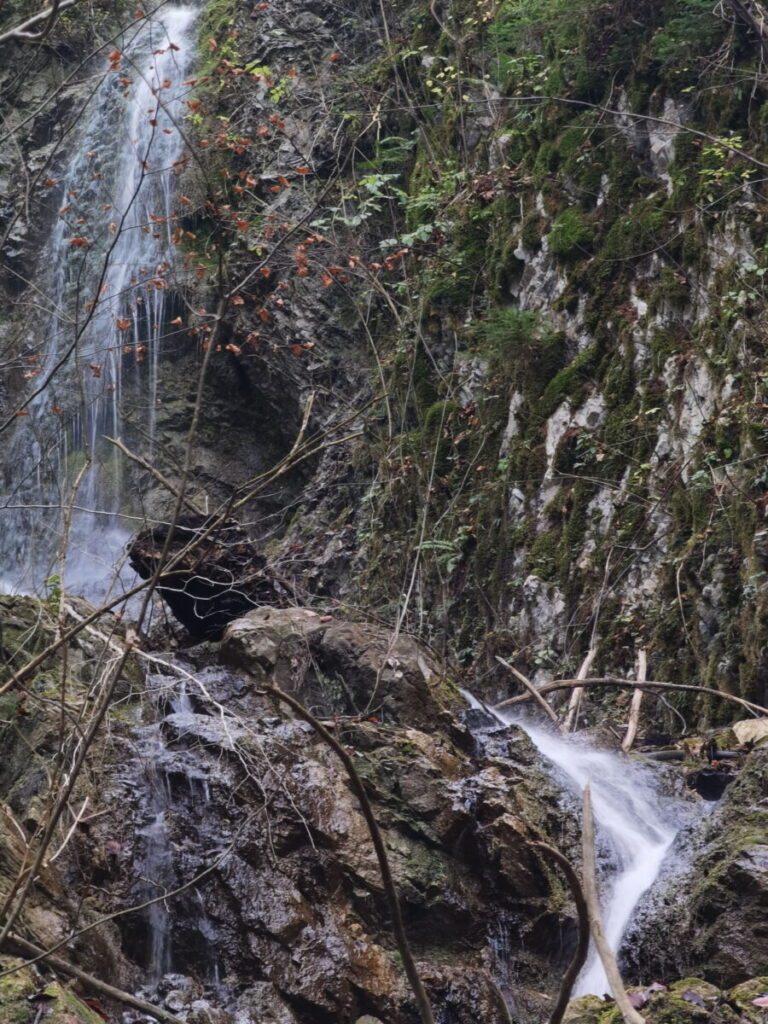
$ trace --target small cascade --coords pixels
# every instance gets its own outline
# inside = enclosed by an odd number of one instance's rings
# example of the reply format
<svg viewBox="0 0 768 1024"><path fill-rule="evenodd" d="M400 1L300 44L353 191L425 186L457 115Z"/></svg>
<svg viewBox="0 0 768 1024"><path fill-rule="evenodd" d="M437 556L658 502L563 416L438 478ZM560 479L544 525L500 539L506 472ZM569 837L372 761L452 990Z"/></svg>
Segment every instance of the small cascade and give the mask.
<svg viewBox="0 0 768 1024"><path fill-rule="evenodd" d="M159 716L158 722L138 729L139 766L127 766L138 792L138 818L133 862L135 878L130 901L140 907L128 929L125 943L130 956L144 968L143 993L149 997L178 986L180 980L193 978L215 997L222 993L221 970L215 948L216 930L206 908L205 882L193 883L180 866L180 850L193 841L196 830L204 821L210 801L209 783L195 754L175 749L165 735L172 722L177 726L196 716L184 682L160 674L147 677L148 690L154 694Z"/></svg>
<svg viewBox="0 0 768 1024"><path fill-rule="evenodd" d="M553 774L579 803L585 786L590 785L596 827L599 859L603 872L603 915L606 935L613 950L619 952L623 935L642 896L658 878L676 835L697 813L696 805L681 798L663 794L660 790L657 769L641 765L624 756L592 747L577 736L563 737L520 716L487 708L464 691L473 709L492 714L500 725L515 725L524 730L540 753L552 766ZM574 989L574 996L590 994L604 995L608 990L607 978L594 946Z"/></svg>
<svg viewBox="0 0 768 1024"><path fill-rule="evenodd" d="M94 599L104 596L113 567L129 534L117 514L132 511L127 500L122 455L103 438L124 436L127 415L142 456L151 457L154 442L158 361L172 312L167 299L179 281L172 242L174 178L186 161L181 127L189 86L184 84L195 55L195 7L171 3L127 31L105 63L96 67L98 86L77 86L79 120L65 149L69 161L51 177L51 231L34 291L43 299L30 314L22 346L32 390L51 380L31 401L15 432L6 466L14 466L0 507L7 509L0 545L0 561L15 572L5 587L40 593L46 580L59 575L61 554L66 547L65 585ZM64 509L71 503L74 509L67 544L64 537Z"/></svg>

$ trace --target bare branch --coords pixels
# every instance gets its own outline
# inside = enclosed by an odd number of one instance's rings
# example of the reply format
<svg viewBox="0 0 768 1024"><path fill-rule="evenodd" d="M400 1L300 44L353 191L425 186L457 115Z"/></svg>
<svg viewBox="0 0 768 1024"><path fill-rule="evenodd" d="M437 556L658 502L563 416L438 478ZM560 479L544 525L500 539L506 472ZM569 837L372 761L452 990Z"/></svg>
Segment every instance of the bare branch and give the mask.
<svg viewBox="0 0 768 1024"><path fill-rule="evenodd" d="M636 688L633 693L627 730L621 748L626 754L630 751L636 737L643 694L642 688ZM637 673L638 679L645 682L647 674L647 654L644 648L638 651L638 668Z"/></svg>
<svg viewBox="0 0 768 1024"><path fill-rule="evenodd" d="M654 689L687 692L705 693L735 703L759 716L768 716L768 708L726 692L712 688L688 684L679 684L663 681L645 681L638 679L625 679L618 677L595 677L581 680L577 679L564 679L545 684L536 691L540 695L562 689L570 689L574 687L614 686L634 689L639 688L650 690ZM522 694L505 700L494 706L496 710L529 700L529 694Z"/></svg>
<svg viewBox="0 0 768 1024"><path fill-rule="evenodd" d="M590 932L588 911L583 889L576 872L569 860L557 849L544 842L534 842L532 846L557 863L565 876L571 891L577 911L579 928L577 948L571 961L563 977L558 998L549 1019L549 1024L560 1024L565 1012L575 982L585 962L588 953Z"/></svg>
<svg viewBox="0 0 768 1024"><path fill-rule="evenodd" d="M543 697L540 690L535 687L525 676L510 664L496 654L496 660L500 664L515 676L526 688L531 697L539 704L554 724L558 725L558 719L557 715L549 704Z"/></svg>
<svg viewBox="0 0 768 1024"><path fill-rule="evenodd" d="M566 733L571 732L575 729L578 719L583 691L582 689L575 688L572 692L567 714L566 718L561 727L561 731ZM576 679L582 679L586 678L594 660L597 651L594 647L589 650L582 663L577 673Z"/></svg>
<svg viewBox="0 0 768 1024"><path fill-rule="evenodd" d="M171 481L145 459L128 448L120 438L113 438L105 435L104 439L113 445L129 459L139 465L153 476L155 480L168 490L175 498L179 499L191 510L198 515L204 516L203 510L190 498L178 490Z"/></svg>
<svg viewBox="0 0 768 1024"><path fill-rule="evenodd" d="M394 936L406 973L417 1003L423 1024L434 1024L434 1018L429 1000L420 978L405 930L399 899L389 863L385 845L371 804L362 781L348 753L338 741L304 705L291 695L273 685L267 684L264 689L286 704L301 718L305 720L342 761L366 822L377 859L382 882L391 915Z"/></svg>
<svg viewBox="0 0 768 1024"><path fill-rule="evenodd" d="M18 42L40 42L44 40L51 30L59 16L64 10L73 6L79 0L54 0L52 6L39 12L20 24L0 35L0 45L13 41ZM41 28L37 27L42 23L46 24Z"/></svg>
<svg viewBox="0 0 768 1024"><path fill-rule="evenodd" d="M590 788L586 785L583 795L583 888L593 939L604 968L612 994L626 1024L645 1024L645 1020L631 1005L617 967L616 960L604 932L598 895L594 835L594 824Z"/></svg>

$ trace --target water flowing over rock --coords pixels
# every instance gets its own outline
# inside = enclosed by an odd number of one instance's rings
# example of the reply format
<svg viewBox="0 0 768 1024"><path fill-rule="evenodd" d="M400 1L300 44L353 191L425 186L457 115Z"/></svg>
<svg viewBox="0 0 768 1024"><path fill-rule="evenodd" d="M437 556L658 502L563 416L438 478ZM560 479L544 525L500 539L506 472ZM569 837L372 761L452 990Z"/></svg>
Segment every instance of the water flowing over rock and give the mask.
<svg viewBox="0 0 768 1024"><path fill-rule="evenodd" d="M619 758L462 705L458 683L488 699L510 697L506 660L539 684L573 674L589 648L600 677L631 681L639 649L648 653L648 677L710 689L645 695L640 733L708 736L734 712L719 696L748 698L737 715L764 714L768 693L768 363L765 359L768 197L763 179L768 97L760 0L740 4L437 0L203 0L144 8L101 0L56 5L36 39L7 37L35 4L4 0L0 18L0 435L4 437L0 583L43 598L0 597L0 905L10 904L34 853L49 838L14 929L99 979L108 979L189 1024L416 1024L417 1012L394 941L378 863L344 763L274 691L302 700L355 766L382 832L417 966L441 1024L545 1021L576 942L577 916L561 876L535 845L545 839L579 866L579 790L592 777L601 826L598 852L609 933L650 1024L766 1024L765 717L743 722L745 768L678 746L673 767ZM19 988L0 991L0 1012L17 1024L95 1024L87 978L71 990L23 968L9 938L0 965L19 974ZM149 622L132 622L133 604L102 615L72 592L101 597L124 551L141 578L158 580ZM589 689L579 719L617 739L628 724L629 689ZM615 1006L587 995L570 1007L571 1024L619 1024ZM114 1024L149 1024L152 1015L104 997ZM580 991L605 988L590 967ZM184 629L155 614L162 598Z"/></svg>

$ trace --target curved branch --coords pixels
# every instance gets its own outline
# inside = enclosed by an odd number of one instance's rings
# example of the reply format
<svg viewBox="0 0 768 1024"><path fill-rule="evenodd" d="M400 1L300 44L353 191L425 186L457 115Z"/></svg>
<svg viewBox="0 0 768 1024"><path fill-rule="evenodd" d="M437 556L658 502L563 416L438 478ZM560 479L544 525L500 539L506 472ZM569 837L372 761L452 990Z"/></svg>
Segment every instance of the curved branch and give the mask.
<svg viewBox="0 0 768 1024"><path fill-rule="evenodd" d="M588 910L584 892L576 872L569 860L558 849L538 840L531 845L539 850L556 863L562 871L569 885L577 911L579 927L577 949L563 977L559 994L549 1020L548 1024L560 1024L568 1004L574 984L586 960L589 947L590 931Z"/></svg>
<svg viewBox="0 0 768 1024"><path fill-rule="evenodd" d="M22 42L40 42L44 40L51 30L61 13L66 9L73 6L79 0L54 0L52 6L39 12L20 24L0 35L0 45L11 41ZM38 28L41 23L45 23L42 28Z"/></svg>
<svg viewBox="0 0 768 1024"><path fill-rule="evenodd" d="M601 686L607 687L614 686L632 689L656 689L709 694L739 705L760 716L768 716L768 708L732 694L712 688L688 684L679 684L663 681L644 681L640 679L628 679L617 677L596 677L583 679L564 679L545 684L536 690L539 695L562 689ZM505 700L494 706L496 710L529 700L529 694L525 693Z"/></svg>

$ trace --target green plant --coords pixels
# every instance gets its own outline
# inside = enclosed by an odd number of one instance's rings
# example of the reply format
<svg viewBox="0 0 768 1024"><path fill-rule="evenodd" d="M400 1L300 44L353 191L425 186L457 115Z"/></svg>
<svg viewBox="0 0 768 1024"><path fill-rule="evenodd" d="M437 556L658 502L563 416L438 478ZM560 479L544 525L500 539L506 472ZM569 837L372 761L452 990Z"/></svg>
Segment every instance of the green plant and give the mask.
<svg viewBox="0 0 768 1024"><path fill-rule="evenodd" d="M45 579L44 583L46 594L46 601L49 606L53 608L57 608L61 599L62 591L61 578L59 574L54 574Z"/></svg>

